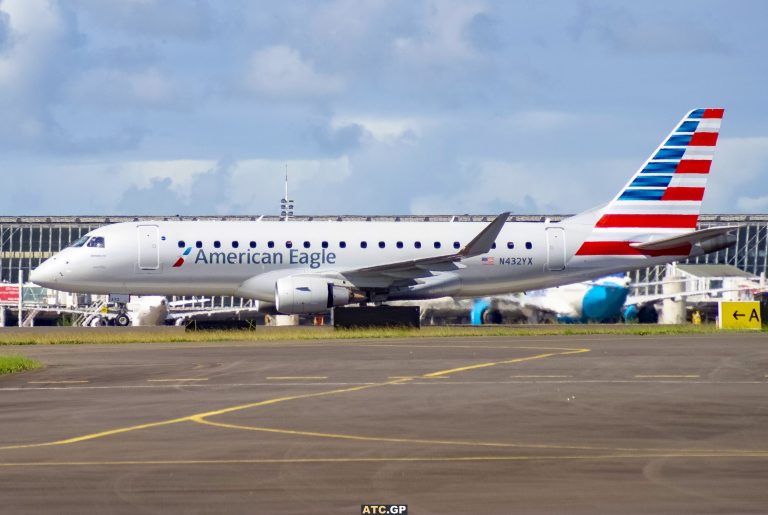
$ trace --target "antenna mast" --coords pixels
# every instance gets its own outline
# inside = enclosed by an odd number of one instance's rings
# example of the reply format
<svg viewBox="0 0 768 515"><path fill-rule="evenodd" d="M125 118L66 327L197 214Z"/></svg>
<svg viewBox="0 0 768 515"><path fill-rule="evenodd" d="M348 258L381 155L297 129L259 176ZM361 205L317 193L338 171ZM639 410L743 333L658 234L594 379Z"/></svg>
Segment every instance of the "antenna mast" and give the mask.
<svg viewBox="0 0 768 515"><path fill-rule="evenodd" d="M293 200L289 199L288 192L288 165L286 162L285 169L285 179L284 196L281 200L281 217L283 221L288 221L290 216L293 216L293 210L294 206L293 204Z"/></svg>

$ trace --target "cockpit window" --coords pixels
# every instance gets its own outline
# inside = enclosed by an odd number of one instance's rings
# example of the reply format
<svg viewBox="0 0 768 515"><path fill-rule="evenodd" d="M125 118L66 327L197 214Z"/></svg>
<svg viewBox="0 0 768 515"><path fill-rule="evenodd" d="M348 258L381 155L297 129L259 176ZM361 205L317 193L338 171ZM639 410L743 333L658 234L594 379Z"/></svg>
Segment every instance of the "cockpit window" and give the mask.
<svg viewBox="0 0 768 515"><path fill-rule="evenodd" d="M89 247L104 248L105 246L105 241L104 237L95 236L88 241L87 246Z"/></svg>
<svg viewBox="0 0 768 515"><path fill-rule="evenodd" d="M87 242L90 237L89 235L85 235L80 238L70 245L70 247L82 247Z"/></svg>

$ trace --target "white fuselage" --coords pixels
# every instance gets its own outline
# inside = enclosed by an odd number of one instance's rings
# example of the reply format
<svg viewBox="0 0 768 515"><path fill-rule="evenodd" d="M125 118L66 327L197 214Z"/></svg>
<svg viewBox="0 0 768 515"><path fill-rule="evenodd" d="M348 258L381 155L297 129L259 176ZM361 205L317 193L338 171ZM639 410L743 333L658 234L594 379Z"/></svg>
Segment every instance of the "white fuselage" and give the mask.
<svg viewBox="0 0 768 515"><path fill-rule="evenodd" d="M276 279L290 275L317 274L345 277L363 288L381 291L381 299L483 296L550 287L670 260L640 256L573 256L591 229L591 225L507 222L496 239L496 247L484 255L466 259L441 271L430 270L429 277L414 280L422 287L407 286L413 279L399 279L396 272L380 274L355 272L362 268L453 254L489 224L470 222L369 222L325 221L296 222L232 221L160 221L121 223L103 227L89 233L91 238L103 238L103 246L69 247L45 262L33 273L32 281L59 290L93 293L117 293L163 295L232 295L274 302Z"/></svg>

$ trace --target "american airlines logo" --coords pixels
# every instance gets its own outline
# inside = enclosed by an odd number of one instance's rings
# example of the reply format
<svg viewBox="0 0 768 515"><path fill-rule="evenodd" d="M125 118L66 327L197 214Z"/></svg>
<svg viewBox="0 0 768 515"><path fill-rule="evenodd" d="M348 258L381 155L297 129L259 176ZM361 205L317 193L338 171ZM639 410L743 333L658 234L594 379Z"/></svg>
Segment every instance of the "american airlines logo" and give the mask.
<svg viewBox="0 0 768 515"><path fill-rule="evenodd" d="M173 265L173 267L181 267L184 263L185 262L184 257L189 255L192 249L192 247L187 247L183 253L177 260Z"/></svg>
<svg viewBox="0 0 768 515"><path fill-rule="evenodd" d="M281 265L285 264L294 265L308 265L311 269L316 269L325 264L335 264L337 256L334 252L330 252L325 249L319 252L304 252L297 249L291 249L286 252L262 252L250 251L234 252L206 251L202 249L198 249L194 257L193 264L218 265ZM192 248L188 246L172 267L181 267L185 262L184 257L190 255Z"/></svg>

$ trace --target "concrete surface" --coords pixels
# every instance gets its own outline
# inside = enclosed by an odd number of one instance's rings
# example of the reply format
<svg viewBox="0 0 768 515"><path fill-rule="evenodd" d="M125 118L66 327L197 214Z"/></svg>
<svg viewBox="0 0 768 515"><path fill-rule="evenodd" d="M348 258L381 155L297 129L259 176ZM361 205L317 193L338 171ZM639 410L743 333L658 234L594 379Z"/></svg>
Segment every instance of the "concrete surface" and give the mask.
<svg viewBox="0 0 768 515"><path fill-rule="evenodd" d="M46 362L46 369L0 378L0 505L6 513L360 513L361 503L408 504L411 515L459 513L764 513L768 504L768 337L762 333L725 335L650 337L585 336L195 344L149 344L4 347L0 353L20 353Z"/></svg>

